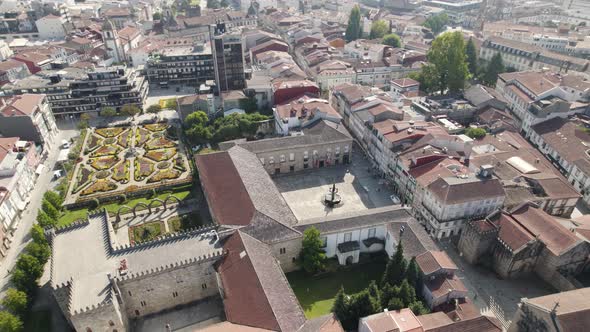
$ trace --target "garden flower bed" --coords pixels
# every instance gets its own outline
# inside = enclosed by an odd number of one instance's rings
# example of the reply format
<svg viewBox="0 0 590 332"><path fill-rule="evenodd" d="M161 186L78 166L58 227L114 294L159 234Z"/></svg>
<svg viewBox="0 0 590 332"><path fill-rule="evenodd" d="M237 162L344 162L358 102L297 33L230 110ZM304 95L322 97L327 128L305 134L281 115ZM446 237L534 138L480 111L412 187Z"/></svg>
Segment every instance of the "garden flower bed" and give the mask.
<svg viewBox="0 0 590 332"><path fill-rule="evenodd" d="M175 233L181 231L187 231L193 229L193 228L202 226L202 221L200 215L197 213L191 213L178 216L172 217L167 220L168 226L171 233Z"/></svg>
<svg viewBox="0 0 590 332"><path fill-rule="evenodd" d="M77 192L81 190L85 185L89 183L89 179L90 180L93 173L92 171L83 166L80 166L80 168L77 180L76 186L73 192Z"/></svg>
<svg viewBox="0 0 590 332"><path fill-rule="evenodd" d="M151 150L165 148L172 148L178 146L175 142L168 139L163 136L161 136L161 137L150 140L152 141L147 142L146 146L145 146L147 150Z"/></svg>
<svg viewBox="0 0 590 332"><path fill-rule="evenodd" d="M135 181L141 181L146 177L152 174L154 169L154 167L153 163L143 158L136 158L134 167L135 165L134 177Z"/></svg>
<svg viewBox="0 0 590 332"><path fill-rule="evenodd" d="M90 165L97 170L104 170L109 169L115 165L119 160L119 159L116 155L112 155L110 156L102 157L90 159Z"/></svg>
<svg viewBox="0 0 590 332"><path fill-rule="evenodd" d="M129 182L130 178L130 162L129 160L125 160L114 167L113 172L112 179L121 183L125 183Z"/></svg>
<svg viewBox="0 0 590 332"><path fill-rule="evenodd" d="M167 129L168 125L167 123L157 123L153 124L148 124L143 126L150 131L155 132L162 131L166 129Z"/></svg>
<svg viewBox="0 0 590 332"><path fill-rule="evenodd" d="M156 221L130 227L129 230L129 237L131 245L139 243L153 240L164 233L165 228L162 221Z"/></svg>
<svg viewBox="0 0 590 332"><path fill-rule="evenodd" d="M98 180L92 184L80 193L81 196L85 196L90 195L101 192L106 192L115 190L118 186L116 184L108 180Z"/></svg>
<svg viewBox="0 0 590 332"><path fill-rule="evenodd" d="M179 177L181 173L178 171L174 169L163 169L165 170L160 170L153 176L147 180L147 183L151 183L158 182L164 180L175 179Z"/></svg>
<svg viewBox="0 0 590 332"><path fill-rule="evenodd" d="M123 128L119 127L116 127L112 128L99 128L95 130L95 133L103 137L107 138L111 137L115 137L122 133L124 130Z"/></svg>
<svg viewBox="0 0 590 332"><path fill-rule="evenodd" d="M94 152L91 154L91 158L106 156L111 155L116 155L121 149L113 145L103 145Z"/></svg>
<svg viewBox="0 0 590 332"><path fill-rule="evenodd" d="M125 130L118 138L118 143L121 147L126 148L130 145L131 137L131 130Z"/></svg>
<svg viewBox="0 0 590 332"><path fill-rule="evenodd" d="M94 135L91 134L87 144L87 149L85 149L89 152L91 152L95 150L101 146L102 142L102 140L98 137Z"/></svg>
<svg viewBox="0 0 590 332"><path fill-rule="evenodd" d="M177 151L176 148L166 148L168 149L151 150L145 153L145 157L146 157L157 162L161 161L168 160L176 155Z"/></svg>
<svg viewBox="0 0 590 332"><path fill-rule="evenodd" d="M143 128L139 128L139 126L136 131L136 145L137 147L141 147L149 140L150 136L150 132L147 130Z"/></svg>

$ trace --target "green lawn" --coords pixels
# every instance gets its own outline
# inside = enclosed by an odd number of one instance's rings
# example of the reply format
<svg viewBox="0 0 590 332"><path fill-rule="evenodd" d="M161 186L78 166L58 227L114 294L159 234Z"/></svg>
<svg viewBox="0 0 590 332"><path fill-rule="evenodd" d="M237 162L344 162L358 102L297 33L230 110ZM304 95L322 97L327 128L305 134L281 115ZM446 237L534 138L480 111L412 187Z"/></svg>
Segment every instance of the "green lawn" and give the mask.
<svg viewBox="0 0 590 332"><path fill-rule="evenodd" d="M75 221L86 218L88 210L87 208L67 211L62 215L58 221L58 226L65 226L70 224ZM183 190L172 193L172 194L181 200L187 199L191 197L191 193L190 189L186 190L191 186L182 187ZM142 197L129 200L124 204L130 207L133 207L140 202L147 203L153 199L153 198ZM120 208L121 204L117 203L108 203L110 204L103 205L99 208L106 208L108 212L116 213L119 208ZM172 192L168 191L159 194L154 197L163 200Z"/></svg>
<svg viewBox="0 0 590 332"><path fill-rule="evenodd" d="M131 228L133 237L134 238L130 239L132 243L139 243L152 240L157 237L163 234L164 231L163 226L161 221L151 222L147 223L137 226Z"/></svg>
<svg viewBox="0 0 590 332"><path fill-rule="evenodd" d="M176 216L171 218L167 221L170 232L172 233L189 230L196 227L202 226L203 223L199 214L197 213L192 213L188 214L185 214L181 216Z"/></svg>
<svg viewBox="0 0 590 332"><path fill-rule="evenodd" d="M346 293L350 294L358 292L362 290L368 286L371 280L379 281L385 268L385 263L380 260L371 263L361 264L335 272L328 273L317 277L310 276L303 271L290 272L286 275L292 288L294 291L308 319L324 315L329 313L334 302L334 298L341 286L343 286Z"/></svg>

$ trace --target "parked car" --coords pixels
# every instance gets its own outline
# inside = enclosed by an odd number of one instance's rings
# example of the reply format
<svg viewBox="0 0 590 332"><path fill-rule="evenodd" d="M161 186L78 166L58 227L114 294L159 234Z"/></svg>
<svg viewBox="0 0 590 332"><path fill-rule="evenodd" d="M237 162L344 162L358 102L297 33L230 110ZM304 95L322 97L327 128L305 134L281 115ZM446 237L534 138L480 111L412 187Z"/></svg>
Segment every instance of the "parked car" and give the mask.
<svg viewBox="0 0 590 332"><path fill-rule="evenodd" d="M395 205L396 203L396 205L401 203L401 202L400 198L395 195L391 195L390 198Z"/></svg>
<svg viewBox="0 0 590 332"><path fill-rule="evenodd" d="M63 149L67 149L71 147L71 146L70 142L66 140L62 140L61 147Z"/></svg>

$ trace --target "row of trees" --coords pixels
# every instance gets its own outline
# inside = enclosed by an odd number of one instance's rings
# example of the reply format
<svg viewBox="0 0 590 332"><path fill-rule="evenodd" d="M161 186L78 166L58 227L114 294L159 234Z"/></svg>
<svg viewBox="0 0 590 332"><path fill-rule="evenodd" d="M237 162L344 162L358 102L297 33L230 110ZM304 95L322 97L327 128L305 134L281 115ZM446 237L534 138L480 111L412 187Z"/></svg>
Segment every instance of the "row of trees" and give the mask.
<svg viewBox="0 0 590 332"><path fill-rule="evenodd" d="M218 118L211 123L206 113L202 111L198 111L188 115L184 122L184 127L185 133L193 144L202 144L211 142L219 142L241 138L251 138L255 136L258 126L257 122L267 120L267 116L258 113L244 114L239 114L235 113L224 117Z"/></svg>
<svg viewBox="0 0 590 332"><path fill-rule="evenodd" d="M353 294L347 295L342 287L338 293L333 304L332 311L340 321L346 330L356 329L360 318L377 313L381 312L385 309L392 310L399 310L403 308L410 308L417 315L427 314L429 311L424 305L420 298L420 294L422 287L422 282L420 273L416 262L414 258L408 263L403 256L403 248L400 241L397 247L396 252L392 258L388 260L381 282L379 285L373 280L367 288L360 292Z"/></svg>
<svg viewBox="0 0 590 332"><path fill-rule="evenodd" d="M119 115L124 116L133 116L137 114L141 113L141 109L137 106L133 104L127 104L122 106L119 112ZM117 112L115 108L111 107L103 107L100 112L100 115L106 117L112 117L117 115Z"/></svg>
<svg viewBox="0 0 590 332"><path fill-rule="evenodd" d="M56 226L60 217L62 209L63 198L59 193L52 191L47 191L44 195L42 202L42 206L38 213L36 220L40 226L44 228L48 228Z"/></svg>
<svg viewBox="0 0 590 332"><path fill-rule="evenodd" d="M369 39L383 39L382 43L394 47L401 47L401 39L396 35L392 33L392 27L384 20L377 20L372 23L369 35ZM353 41L362 38L364 34L361 18L361 14L359 6L357 4L351 11L345 36L347 42Z"/></svg>

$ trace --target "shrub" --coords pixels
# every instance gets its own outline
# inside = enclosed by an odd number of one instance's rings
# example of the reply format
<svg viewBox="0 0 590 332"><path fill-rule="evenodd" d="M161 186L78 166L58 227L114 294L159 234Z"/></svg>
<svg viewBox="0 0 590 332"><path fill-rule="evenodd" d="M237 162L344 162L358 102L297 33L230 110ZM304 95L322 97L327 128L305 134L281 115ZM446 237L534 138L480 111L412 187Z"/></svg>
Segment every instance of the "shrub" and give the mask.
<svg viewBox="0 0 590 332"><path fill-rule="evenodd" d="M63 200L61 196L57 193L53 191L46 191L44 195L44 199L45 199L50 203L59 211L62 209Z"/></svg>
<svg viewBox="0 0 590 332"><path fill-rule="evenodd" d="M478 139L482 138L486 136L486 132L485 129L481 128L477 128L469 127L471 128L467 128L465 132L466 135L473 139Z"/></svg>
<svg viewBox="0 0 590 332"><path fill-rule="evenodd" d="M29 254L37 259L41 264L45 264L48 260L51 254L50 248L49 248L48 244L44 243L31 242L25 247L25 251Z"/></svg>
<svg viewBox="0 0 590 332"><path fill-rule="evenodd" d="M19 318L12 314L6 311L0 311L0 331L7 332L17 332L22 331L23 327L23 323L22 322Z"/></svg>
<svg viewBox="0 0 590 332"><path fill-rule="evenodd" d="M153 104L155 105L151 105L145 110L149 113L157 113L161 111L162 109L162 107L158 104Z"/></svg>
<svg viewBox="0 0 590 332"><path fill-rule="evenodd" d="M127 104L123 106L122 106L120 110L120 114L123 115L129 116L133 116L141 112L141 109L135 105L133 104Z"/></svg>
<svg viewBox="0 0 590 332"><path fill-rule="evenodd" d="M52 227L56 225L57 224L57 220L53 218L52 218L44 211L40 209L38 212L38 214L36 219L39 225L44 228Z"/></svg>

